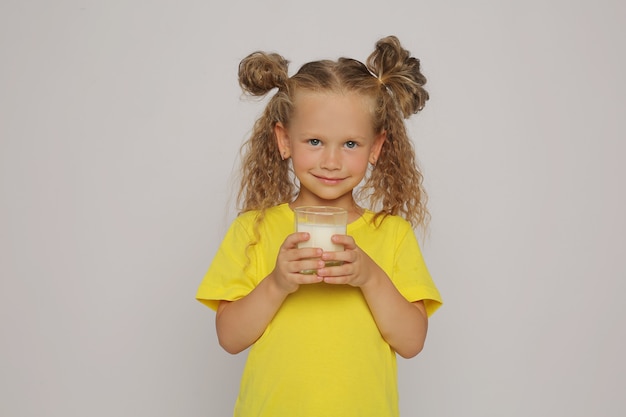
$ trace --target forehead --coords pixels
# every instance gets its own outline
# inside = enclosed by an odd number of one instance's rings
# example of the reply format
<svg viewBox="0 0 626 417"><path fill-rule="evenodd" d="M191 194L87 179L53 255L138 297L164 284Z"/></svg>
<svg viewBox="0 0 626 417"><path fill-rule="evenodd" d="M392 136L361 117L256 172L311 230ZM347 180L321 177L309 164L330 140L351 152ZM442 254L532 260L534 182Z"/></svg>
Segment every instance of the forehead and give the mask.
<svg viewBox="0 0 626 417"><path fill-rule="evenodd" d="M308 127L336 127L341 126L362 131L364 130L370 132L373 128L373 100L366 96L355 93L298 91L294 99L294 112L290 124Z"/></svg>

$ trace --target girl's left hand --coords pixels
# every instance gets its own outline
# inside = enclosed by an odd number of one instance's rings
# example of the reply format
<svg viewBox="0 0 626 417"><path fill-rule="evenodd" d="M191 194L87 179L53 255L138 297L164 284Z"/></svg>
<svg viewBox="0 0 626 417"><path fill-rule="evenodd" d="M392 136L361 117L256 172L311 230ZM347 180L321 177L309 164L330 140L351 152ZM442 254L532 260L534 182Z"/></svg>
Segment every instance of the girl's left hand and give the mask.
<svg viewBox="0 0 626 417"><path fill-rule="evenodd" d="M325 282L331 284L346 284L357 287L360 287L367 283L371 275L370 272L380 268L366 253L357 246L353 238L347 235L335 235L332 237L333 243L344 245L344 251L332 252L323 252L321 259L325 261L343 261L343 265L325 267L317 270L317 274Z"/></svg>

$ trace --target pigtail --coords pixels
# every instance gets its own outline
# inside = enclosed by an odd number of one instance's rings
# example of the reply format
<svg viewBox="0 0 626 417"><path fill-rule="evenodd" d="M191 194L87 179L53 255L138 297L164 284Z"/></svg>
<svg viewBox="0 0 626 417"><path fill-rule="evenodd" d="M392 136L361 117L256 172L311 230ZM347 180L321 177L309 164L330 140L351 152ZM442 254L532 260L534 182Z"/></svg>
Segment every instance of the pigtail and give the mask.
<svg viewBox="0 0 626 417"><path fill-rule="evenodd" d="M255 122L251 136L241 147L241 182L237 200L240 210L244 212L252 210L264 210L277 204L290 201L294 194L294 186L290 176L289 164L280 157L279 151L274 132L274 125L284 117L285 107L285 92L287 88L288 75L288 61L277 53L254 52L241 61L239 67L239 83L243 91L253 96L263 96L273 89L278 87L278 92L271 98L262 115Z"/></svg>
<svg viewBox="0 0 626 417"><path fill-rule="evenodd" d="M425 228L428 222L429 216L426 206L427 194L423 186L423 176L417 164L414 148L406 133L403 120L397 112L392 112L388 115L387 124L387 140L383 146L380 157L376 164L372 169L363 191L368 194L370 205L380 207L376 212L375 220L382 219L386 215L400 215L409 221L414 227L421 226Z"/></svg>
<svg viewBox="0 0 626 417"><path fill-rule="evenodd" d="M402 215L414 226L421 226L425 229L429 219L429 214L426 207L427 195L423 186L423 176L417 163L414 148L406 130L404 119L422 110L429 97L428 92L422 87L426 82L425 76L421 73L419 60L411 56L395 36L390 36L377 41L374 52L366 60L367 69L380 81L382 91L379 113L388 140L383 145L380 157L363 188L371 204L380 207L374 219L380 219L387 215Z"/></svg>

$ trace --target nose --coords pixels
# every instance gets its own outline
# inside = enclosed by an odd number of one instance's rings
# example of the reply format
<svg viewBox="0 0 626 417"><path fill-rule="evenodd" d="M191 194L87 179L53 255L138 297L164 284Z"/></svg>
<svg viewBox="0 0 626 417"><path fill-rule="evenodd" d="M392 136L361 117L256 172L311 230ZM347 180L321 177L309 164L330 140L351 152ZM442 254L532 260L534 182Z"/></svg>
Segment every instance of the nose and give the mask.
<svg viewBox="0 0 626 417"><path fill-rule="evenodd" d="M341 168L341 161L340 150L332 147L329 147L324 150L320 163L320 167L324 169L331 170L336 170Z"/></svg>

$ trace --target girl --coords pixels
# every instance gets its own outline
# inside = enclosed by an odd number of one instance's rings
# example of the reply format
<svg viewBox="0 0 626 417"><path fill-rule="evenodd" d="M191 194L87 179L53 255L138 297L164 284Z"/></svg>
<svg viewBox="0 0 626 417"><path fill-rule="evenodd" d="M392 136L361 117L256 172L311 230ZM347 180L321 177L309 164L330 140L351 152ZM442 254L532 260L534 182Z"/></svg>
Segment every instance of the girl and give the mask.
<svg viewBox="0 0 626 417"><path fill-rule="evenodd" d="M420 353L426 337L428 318L442 302L424 262L412 227L424 226L428 216L422 180L403 119L421 110L428 98L418 60L402 47L395 36L381 39L365 64L346 58L305 63L293 77L288 76L288 61L274 53L255 52L241 61L238 81L245 92L259 97L277 88L244 147L242 179L239 198L243 210L230 227L198 290L197 299L216 311L216 330L221 347L234 354L250 348L235 408L234 416L345 417L398 417L396 354L408 359ZM297 248L310 237L306 232L294 233L294 208L305 205L342 207L349 212L347 235L333 235L333 241L346 249L339 252L324 252L318 248ZM326 261L343 261L340 266L325 266ZM317 270L316 274L302 274L303 270Z"/></svg>

